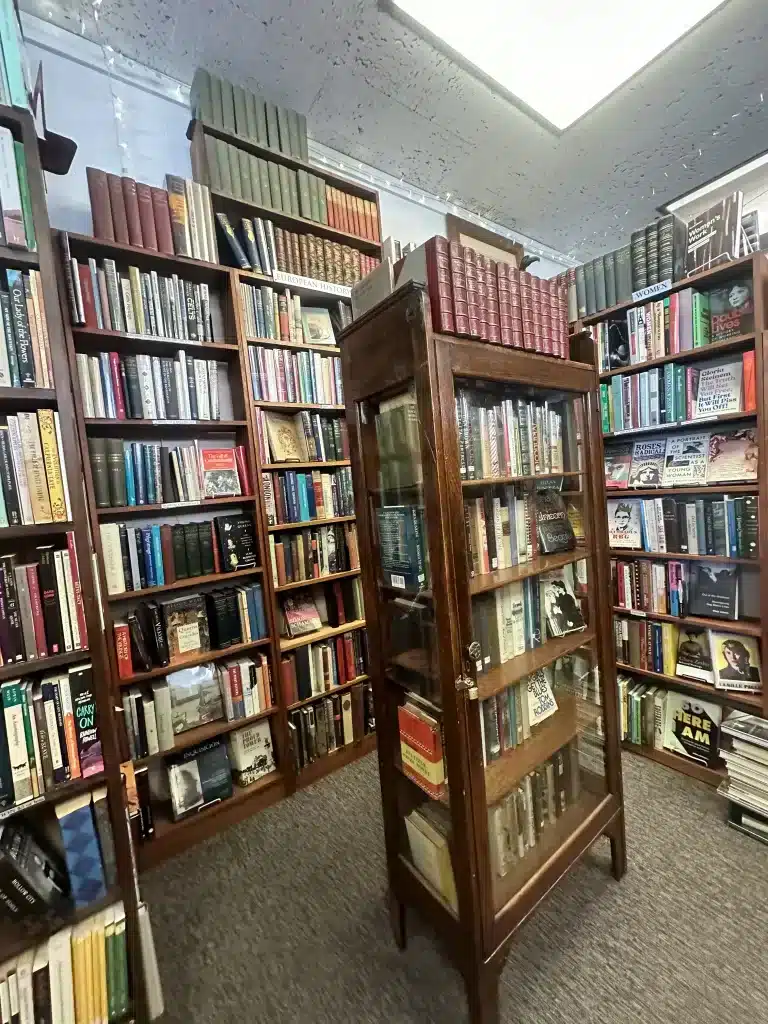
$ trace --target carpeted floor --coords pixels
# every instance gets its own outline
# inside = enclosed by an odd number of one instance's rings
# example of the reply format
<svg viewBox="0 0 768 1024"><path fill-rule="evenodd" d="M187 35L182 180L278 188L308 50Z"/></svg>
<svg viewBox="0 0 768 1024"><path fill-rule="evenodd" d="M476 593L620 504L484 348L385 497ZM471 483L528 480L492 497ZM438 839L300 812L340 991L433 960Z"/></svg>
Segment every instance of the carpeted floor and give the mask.
<svg viewBox="0 0 768 1024"><path fill-rule="evenodd" d="M151 909L170 1024L336 1024L463 1024L467 1019L462 983L428 930L409 914L409 949L403 955L394 947L383 897L385 878L376 756L371 756L159 868L142 881ZM674 772L628 754L624 756L629 870L621 884L610 878L607 841L579 865L519 933L501 978L503 1024L765 1024L768 1020L768 849L723 824L723 802L711 790Z"/></svg>

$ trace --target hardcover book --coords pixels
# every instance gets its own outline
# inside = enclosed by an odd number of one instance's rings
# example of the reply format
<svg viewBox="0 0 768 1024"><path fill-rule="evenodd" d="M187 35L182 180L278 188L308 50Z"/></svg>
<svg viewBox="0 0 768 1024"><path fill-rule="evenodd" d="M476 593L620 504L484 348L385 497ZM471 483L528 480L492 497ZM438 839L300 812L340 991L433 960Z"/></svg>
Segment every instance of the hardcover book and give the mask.
<svg viewBox="0 0 768 1024"><path fill-rule="evenodd" d="M757 479L758 461L758 443L756 429L748 428L713 433L709 439L708 452L709 463L707 468L706 479L708 484L716 483L753 481Z"/></svg>
<svg viewBox="0 0 768 1024"><path fill-rule="evenodd" d="M91 807L91 793L85 793L57 804L55 809L59 824L73 900L77 908L83 908L107 895L100 848Z"/></svg>
<svg viewBox="0 0 768 1024"><path fill-rule="evenodd" d="M708 269L721 263L736 259L740 256L741 223L743 195L742 191L736 191L688 222L688 235L686 257L686 274L691 275Z"/></svg>
<svg viewBox="0 0 768 1024"><path fill-rule="evenodd" d="M614 370L629 366L631 360L628 327L626 320L621 321L612 321L608 323L608 340L607 344L608 358L608 365L603 368L607 370Z"/></svg>
<svg viewBox="0 0 768 1024"><path fill-rule="evenodd" d="M424 508L417 505L385 506L377 510L377 518L382 572L388 585L401 589L414 588L422 589L428 587L428 572L426 539L424 533Z"/></svg>
<svg viewBox="0 0 768 1024"><path fill-rule="evenodd" d="M754 332L754 307L753 286L751 278L746 277L732 282L726 286L711 290L709 294L711 329L711 341L716 342Z"/></svg>
<svg viewBox="0 0 768 1024"><path fill-rule="evenodd" d="M688 678L711 684L713 680L713 671L708 634L706 630L693 628L681 628L679 636L676 668L675 674L684 678Z"/></svg>
<svg viewBox="0 0 768 1024"><path fill-rule="evenodd" d="M609 532L609 546L613 548L642 549L641 508L641 503L639 499L629 499L625 500L608 500L607 509Z"/></svg>
<svg viewBox="0 0 768 1024"><path fill-rule="evenodd" d="M717 618L733 620L737 619L739 582L739 566L724 564L693 562L690 569L688 611L691 615L708 618Z"/></svg>
<svg viewBox="0 0 768 1024"><path fill-rule="evenodd" d="M629 488L641 488L660 487L662 481L667 443L665 440L652 440L650 441L636 441L632 447L632 458L628 484Z"/></svg>
<svg viewBox="0 0 768 1024"><path fill-rule="evenodd" d="M201 595L191 595L167 601L162 604L169 655L172 662L183 658L188 655L210 650L209 631L204 599Z"/></svg>
<svg viewBox="0 0 768 1024"><path fill-rule="evenodd" d="M694 418L698 418L742 411L743 371L742 358L739 358L701 367L698 383L694 413Z"/></svg>
<svg viewBox="0 0 768 1024"><path fill-rule="evenodd" d="M172 730L175 735L205 723L216 721L224 717L223 701L218 680L213 665L207 664L169 673L166 677L170 694Z"/></svg>
<svg viewBox="0 0 768 1024"><path fill-rule="evenodd" d="M627 489L632 461L633 446L630 442L617 445L613 445L605 450L604 460L605 482L606 489Z"/></svg>
<svg viewBox="0 0 768 1024"><path fill-rule="evenodd" d="M671 690L667 692L667 706L664 733L664 748L674 753L683 755L701 762L710 767L715 767L718 759L719 737L722 710L720 706L699 700L695 700Z"/></svg>
<svg viewBox="0 0 768 1024"><path fill-rule="evenodd" d="M301 313L303 336L305 344L319 344L335 346L336 340L329 310L324 308L302 307Z"/></svg>
<svg viewBox="0 0 768 1024"><path fill-rule="evenodd" d="M548 554L574 549L576 543L575 536L561 495L556 490L544 490L537 493L535 501L537 530L540 548L543 553Z"/></svg>
<svg viewBox="0 0 768 1024"><path fill-rule="evenodd" d="M710 645L715 687L721 689L755 692L762 692L761 662L757 639L753 637L731 633L719 633L713 630L710 633Z"/></svg>
<svg viewBox="0 0 768 1024"><path fill-rule="evenodd" d="M212 803L229 798L232 794L232 779L226 744L220 739L213 739L186 750L168 761L168 777L174 820L178 820Z"/></svg>
<svg viewBox="0 0 768 1024"><path fill-rule="evenodd" d="M264 413L272 462L306 462L309 458L306 438L300 414L292 416L266 411Z"/></svg>
<svg viewBox="0 0 768 1024"><path fill-rule="evenodd" d="M275 763L273 746L269 721L260 721L229 733L228 742L229 757L235 780L240 786L247 786L275 769Z"/></svg>
<svg viewBox="0 0 768 1024"><path fill-rule="evenodd" d="M710 433L700 433L667 438L663 479L663 487L671 487L700 484L704 483L707 477L707 465L710 437Z"/></svg>
<svg viewBox="0 0 768 1024"><path fill-rule="evenodd" d="M311 592L306 592L286 597L283 601L283 613L289 637L303 636L318 631L322 626L322 621Z"/></svg>
<svg viewBox="0 0 768 1024"><path fill-rule="evenodd" d="M214 518L221 557L222 571L235 571L255 567L258 563L258 557L253 518L247 515L235 514L226 516L218 516Z"/></svg>
<svg viewBox="0 0 768 1024"><path fill-rule="evenodd" d="M229 496L239 496L241 491L234 448L209 448L200 450L200 456L203 484L203 494L205 498L213 498Z"/></svg>
<svg viewBox="0 0 768 1024"><path fill-rule="evenodd" d="M557 637L585 629L585 623L579 602L575 597L563 569L559 569L539 575L539 586L546 616L548 637Z"/></svg>

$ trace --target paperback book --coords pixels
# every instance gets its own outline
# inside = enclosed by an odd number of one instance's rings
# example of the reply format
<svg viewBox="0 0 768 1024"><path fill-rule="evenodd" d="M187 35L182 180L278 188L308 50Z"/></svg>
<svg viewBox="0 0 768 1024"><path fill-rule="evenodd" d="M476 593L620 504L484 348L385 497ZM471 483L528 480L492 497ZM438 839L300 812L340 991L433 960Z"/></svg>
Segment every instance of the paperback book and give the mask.
<svg viewBox="0 0 768 1024"><path fill-rule="evenodd" d="M710 437L710 433L700 433L667 438L663 479L663 487L687 486L706 483L707 475L707 465Z"/></svg>
<svg viewBox="0 0 768 1024"><path fill-rule="evenodd" d="M607 509L610 548L642 549L641 502L637 499L627 499L625 500L608 500Z"/></svg>
<svg viewBox="0 0 768 1024"><path fill-rule="evenodd" d="M714 680L708 632L707 630L692 628L680 629L675 675L711 684Z"/></svg>
<svg viewBox="0 0 768 1024"><path fill-rule="evenodd" d="M666 440L653 440L651 441L636 441L632 448L631 466L629 474L628 487L633 488L661 487L667 444Z"/></svg>
<svg viewBox="0 0 768 1024"><path fill-rule="evenodd" d="M606 489L624 489L628 488L633 456L633 443L624 443L612 446L605 451L604 460L605 483Z"/></svg>
<svg viewBox="0 0 768 1024"><path fill-rule="evenodd" d="M735 690L751 692L761 692L762 688L760 654L756 637L728 633L719 633L712 630L709 635L715 687L719 689Z"/></svg>
<svg viewBox="0 0 768 1024"><path fill-rule="evenodd" d="M756 430L752 427L712 433L708 444L709 462L707 473L707 483L747 482L757 480L759 450Z"/></svg>
<svg viewBox="0 0 768 1024"><path fill-rule="evenodd" d="M671 752L683 755L703 763L709 767L715 767L718 759L719 737L722 709L719 705L690 698L682 694L669 690L666 696L667 704L664 737L664 747Z"/></svg>

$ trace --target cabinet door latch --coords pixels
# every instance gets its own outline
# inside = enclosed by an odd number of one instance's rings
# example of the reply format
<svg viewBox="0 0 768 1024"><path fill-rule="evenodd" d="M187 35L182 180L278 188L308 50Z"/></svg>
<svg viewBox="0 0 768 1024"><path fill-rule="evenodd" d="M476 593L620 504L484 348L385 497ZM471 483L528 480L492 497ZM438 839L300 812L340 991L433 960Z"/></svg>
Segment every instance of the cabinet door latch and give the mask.
<svg viewBox="0 0 768 1024"><path fill-rule="evenodd" d="M478 697L478 691L474 680L470 677L462 675L456 679L455 686L457 691L466 691L469 700L476 700Z"/></svg>

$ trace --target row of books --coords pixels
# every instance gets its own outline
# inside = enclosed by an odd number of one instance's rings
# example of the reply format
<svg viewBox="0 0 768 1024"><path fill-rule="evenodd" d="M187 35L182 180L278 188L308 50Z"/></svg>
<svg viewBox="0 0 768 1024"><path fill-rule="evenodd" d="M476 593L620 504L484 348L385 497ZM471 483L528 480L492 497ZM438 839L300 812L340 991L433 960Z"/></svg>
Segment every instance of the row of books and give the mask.
<svg viewBox="0 0 768 1024"><path fill-rule="evenodd" d="M712 768L718 767L718 751L723 709L717 704L654 685L635 681L633 677L620 673L618 679L621 718L620 723L622 739L651 749L665 750Z"/></svg>
<svg viewBox="0 0 768 1024"><path fill-rule="evenodd" d="M290 638L310 636L325 627L338 627L349 622L355 622L364 618L364 608L361 581L358 577L323 584L317 588L293 591L283 596L280 605L280 635Z"/></svg>
<svg viewBox="0 0 768 1024"><path fill-rule="evenodd" d="M269 546L274 586L280 586L305 580L319 580L328 575L358 569L360 565L356 523L341 523L313 529L296 530L285 533L269 533Z"/></svg>
<svg viewBox="0 0 768 1024"><path fill-rule="evenodd" d="M341 694L333 694L289 713L289 727L297 766L300 770L317 760L363 738L369 734L375 732L375 718L371 683L355 685Z"/></svg>
<svg viewBox="0 0 768 1024"><path fill-rule="evenodd" d="M129 679L138 672L146 672L155 667L173 666L189 657L263 639L267 634L264 600L261 584L257 582L237 587L221 587L202 594L196 594L161 602L142 602L129 612L126 621L115 622L114 631L120 679Z"/></svg>
<svg viewBox="0 0 768 1024"><path fill-rule="evenodd" d="M177 736L202 725L225 720L229 722L248 719L274 706L267 655L260 654L253 658L244 658L180 670L152 683L146 692L134 685L122 693L122 703L131 757L135 760L174 750Z"/></svg>
<svg viewBox="0 0 768 1024"><path fill-rule="evenodd" d="M59 411L39 408L36 412L19 412L13 416L0 416L0 527L66 522L72 519L67 476L64 462Z"/></svg>
<svg viewBox="0 0 768 1024"><path fill-rule="evenodd" d="M88 778L105 770L97 718L91 664L82 664L35 681L20 679L4 682L0 688L3 714L0 718L0 808L20 806L41 796L74 779Z"/></svg>
<svg viewBox="0 0 768 1024"><path fill-rule="evenodd" d="M292 232L276 225L268 218L241 218L240 224L233 226L226 214L217 212L216 217L237 265L243 269L271 276L281 273L289 273L311 280L349 287L360 281L380 264L380 260L353 247L306 232Z"/></svg>
<svg viewBox="0 0 768 1024"><path fill-rule="evenodd" d="M571 565L498 588L488 594L475 595L472 602L473 636L479 642L480 656L476 663L478 672L484 672L540 646L548 640L585 629L585 622L580 603L574 592L574 587L581 589Z"/></svg>
<svg viewBox="0 0 768 1024"><path fill-rule="evenodd" d="M233 420L232 397L228 364L210 359L197 359L180 350L174 358L136 354L122 356L116 352L102 352L97 355L78 353L76 357L80 390L85 418L168 420Z"/></svg>
<svg viewBox="0 0 768 1024"><path fill-rule="evenodd" d="M322 695L356 680L367 672L367 634L363 628L341 634L327 641L305 645L283 655L281 659L281 681L285 703L289 706Z"/></svg>
<svg viewBox="0 0 768 1024"><path fill-rule="evenodd" d="M606 446L604 469L607 490L634 488L672 487L731 483L746 483L757 480L758 443L756 430L752 427L734 427L721 430L672 435L655 440Z"/></svg>
<svg viewBox="0 0 768 1024"><path fill-rule="evenodd" d="M581 785L577 740L571 740L524 777L503 799L489 809L489 833L493 878L502 878L547 838L548 831L557 824L558 819L580 799Z"/></svg>
<svg viewBox="0 0 768 1024"><path fill-rule="evenodd" d="M704 565L690 560L666 560L658 563L650 559L614 559L610 562L614 606L637 613L670 615L682 618L689 615L729 619L758 617L759 612L759 573L749 567Z"/></svg>
<svg viewBox="0 0 768 1024"><path fill-rule="evenodd" d="M720 754L727 767L728 777L717 791L729 800L728 822L731 827L765 843L768 832L768 729L768 721L760 716L734 712L721 725Z"/></svg>
<svg viewBox="0 0 768 1024"><path fill-rule="evenodd" d="M8 268L5 270L6 288L0 288L0 387L25 387L54 388L54 382L47 319L43 297L40 273L36 269L25 272Z"/></svg>
<svg viewBox="0 0 768 1024"><path fill-rule="evenodd" d="M210 193L205 185L170 174L166 175L166 189L158 188L91 167L86 168L94 237L163 253L218 263Z"/></svg>
<svg viewBox="0 0 768 1024"><path fill-rule="evenodd" d="M0 220L0 244L12 247L34 251L37 247L31 204L27 166L23 143L15 140L10 129L6 127L0 127L0 203L2 207L2 216ZM26 107L28 103L25 91L23 100L19 105ZM2 56L5 60L5 46Z"/></svg>
<svg viewBox="0 0 768 1024"><path fill-rule="evenodd" d="M289 108L278 105L252 91L212 74L203 68L196 68L190 91L190 109L192 116L204 124L292 157L308 162L306 117Z"/></svg>
<svg viewBox="0 0 768 1024"><path fill-rule="evenodd" d="M75 650L87 650L88 643L78 562L73 532L66 536L67 546L59 550L50 545L36 548L37 560L19 563L17 554L0 556L0 663L6 665L31 662Z"/></svg>
<svg viewBox="0 0 768 1024"><path fill-rule="evenodd" d="M433 328L443 333L463 335L559 358L568 358L569 352L566 292L557 281L538 278L503 262L496 263L482 253L435 235L422 246L407 255L398 278L399 285L412 278L427 284L431 304Z"/></svg>
<svg viewBox="0 0 768 1024"><path fill-rule="evenodd" d="M335 346L334 319L341 328L345 320L349 321L349 307L340 300L334 310L302 305L300 296L292 294L290 290L278 291L266 285L257 287L240 281L240 296L245 319L246 333L249 338L261 338L293 345Z"/></svg>
<svg viewBox="0 0 768 1024"><path fill-rule="evenodd" d="M225 447L222 438L212 442L199 440L171 447L157 443L129 442L119 438L88 437L88 444L96 506L100 508L195 502L205 499L251 494L244 446Z"/></svg>
<svg viewBox="0 0 768 1024"><path fill-rule="evenodd" d="M480 717L483 763L487 765L531 737L533 728L558 709L548 674L545 670L539 670L528 677L524 677L498 694L480 702Z"/></svg>
<svg viewBox="0 0 768 1024"><path fill-rule="evenodd" d="M31 1021L50 1021L99 1020L112 1024L129 1016L131 1000L125 930L125 911L121 901L73 926L62 929L41 944L33 947L0 967L0 1005L8 1009L8 1020ZM11 1007L15 1008L15 1016L10 1014Z"/></svg>
<svg viewBox="0 0 768 1024"><path fill-rule="evenodd" d="M325 356L315 351L292 352L285 348L271 348L249 345L248 349L251 383L254 399L260 401L299 403L326 405L343 405L344 397L340 360L338 356Z"/></svg>
<svg viewBox="0 0 768 1024"><path fill-rule="evenodd" d="M597 346L600 371L610 371L698 348L754 332L754 306L752 280L747 277L730 282L727 286L703 292L690 288L683 289L662 299L634 307L627 312L625 321L604 321L592 327L591 332Z"/></svg>
<svg viewBox="0 0 768 1024"><path fill-rule="evenodd" d="M697 365L668 363L663 366L632 374L616 374L600 385L601 418L603 433L629 431L670 423L687 422L740 412L755 413L756 407L755 355L753 350L733 359L712 361Z"/></svg>
<svg viewBox="0 0 768 1024"><path fill-rule="evenodd" d="M281 462L319 462L348 460L350 456L348 433L346 421L338 416L331 417L306 410L291 415L255 408L255 423L259 453L262 464Z"/></svg>
<svg viewBox="0 0 768 1024"><path fill-rule="evenodd" d="M551 475L580 469L575 409L569 400L540 401L508 398L468 389L458 389L455 400L459 441L460 471L462 479L488 479L511 476Z"/></svg>
<svg viewBox="0 0 768 1024"><path fill-rule="evenodd" d="M705 629L665 622L661 623L614 616L614 642L616 659L624 664L666 675L690 679L712 685L717 689L734 691L761 692L762 688L760 652L757 638L748 635Z"/></svg>
<svg viewBox="0 0 768 1024"><path fill-rule="evenodd" d="M268 525L272 526L285 523L303 522L354 515L354 497L350 467L343 467L332 472L322 472L315 470L309 472L287 471L262 473L263 498Z"/></svg>
<svg viewBox="0 0 768 1024"><path fill-rule="evenodd" d="M153 271L145 272L134 266L119 271L115 260L104 258L100 267L92 257L83 265L69 255L67 236L63 232L65 267L69 267L68 288L72 325L115 331L133 336L150 336L184 341L215 343L225 337L223 317L218 294L206 284L187 281L177 275L165 276Z"/></svg>

